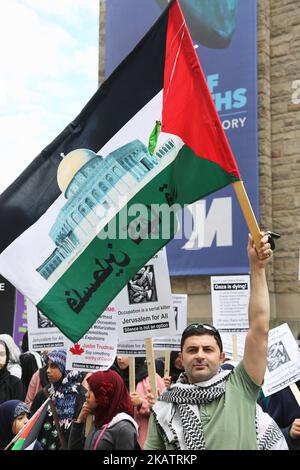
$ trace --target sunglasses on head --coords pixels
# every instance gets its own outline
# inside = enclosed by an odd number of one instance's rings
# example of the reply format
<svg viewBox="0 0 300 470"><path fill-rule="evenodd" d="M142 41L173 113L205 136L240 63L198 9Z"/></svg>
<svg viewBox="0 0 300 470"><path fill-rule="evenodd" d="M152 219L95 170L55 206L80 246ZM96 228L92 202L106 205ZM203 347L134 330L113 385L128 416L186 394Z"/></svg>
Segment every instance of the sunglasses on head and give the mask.
<svg viewBox="0 0 300 470"><path fill-rule="evenodd" d="M183 332L182 335L181 350L184 340L184 339L190 332L197 331L209 331L215 336L221 350L221 352L223 348L222 341L219 331L212 325L204 323L193 323L189 325L188 325Z"/></svg>
<svg viewBox="0 0 300 470"><path fill-rule="evenodd" d="M202 323L204 324L198 323L193 323L189 325L188 325L183 332L183 334L193 330L206 330L211 331L218 336L220 336L219 332L218 331L214 326L208 324Z"/></svg>

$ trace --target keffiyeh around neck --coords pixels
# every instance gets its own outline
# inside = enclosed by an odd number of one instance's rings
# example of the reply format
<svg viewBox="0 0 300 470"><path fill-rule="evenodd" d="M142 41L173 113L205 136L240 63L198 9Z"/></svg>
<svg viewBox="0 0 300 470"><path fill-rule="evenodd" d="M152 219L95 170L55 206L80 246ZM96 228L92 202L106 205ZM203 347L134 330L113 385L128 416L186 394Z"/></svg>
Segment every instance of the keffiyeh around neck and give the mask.
<svg viewBox="0 0 300 470"><path fill-rule="evenodd" d="M203 428L200 416L193 407L203 404L209 403L223 395L225 391L226 378L231 371L224 371L220 370L211 380L195 384L189 384L185 373L180 374L178 381L174 384L162 394L153 409L155 419L162 428L168 441L173 443L177 449L196 450L205 450L205 444ZM166 406L164 402L168 402L171 406Z"/></svg>
<svg viewBox="0 0 300 470"><path fill-rule="evenodd" d="M154 418L162 430L167 441L175 446L178 450L205 450L205 438L200 414L197 407L202 404L207 404L220 397L225 393L226 382L232 372L232 370L220 370L214 377L208 381L195 384L188 384L187 378L185 373L180 375L178 381L162 394L153 408ZM284 439L280 430L272 418L267 415L257 406L256 409L256 423L257 447L260 451L274 448Z"/></svg>

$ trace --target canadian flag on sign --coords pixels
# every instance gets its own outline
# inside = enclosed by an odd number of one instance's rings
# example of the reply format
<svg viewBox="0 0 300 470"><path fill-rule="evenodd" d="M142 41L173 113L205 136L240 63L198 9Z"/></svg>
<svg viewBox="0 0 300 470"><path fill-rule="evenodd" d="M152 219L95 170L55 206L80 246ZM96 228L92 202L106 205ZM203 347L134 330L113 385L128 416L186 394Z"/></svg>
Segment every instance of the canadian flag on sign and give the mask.
<svg viewBox="0 0 300 470"><path fill-rule="evenodd" d="M79 355L83 354L84 350L80 345L81 344L77 343L73 346L75 347L70 348L70 352L74 355Z"/></svg>

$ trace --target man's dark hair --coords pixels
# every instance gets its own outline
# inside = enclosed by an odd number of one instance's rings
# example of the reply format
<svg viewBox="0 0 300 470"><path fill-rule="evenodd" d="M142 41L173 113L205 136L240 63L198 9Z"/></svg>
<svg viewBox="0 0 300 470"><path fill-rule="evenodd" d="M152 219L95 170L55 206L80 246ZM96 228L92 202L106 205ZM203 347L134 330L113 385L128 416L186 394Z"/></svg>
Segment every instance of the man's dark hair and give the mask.
<svg viewBox="0 0 300 470"><path fill-rule="evenodd" d="M183 349L183 347L186 339L191 336L195 336L210 335L214 337L216 341L221 352L223 351L223 347L222 340L220 334L216 328L212 325L208 324L193 323L189 325L188 325L184 331L183 330L181 341L181 352Z"/></svg>

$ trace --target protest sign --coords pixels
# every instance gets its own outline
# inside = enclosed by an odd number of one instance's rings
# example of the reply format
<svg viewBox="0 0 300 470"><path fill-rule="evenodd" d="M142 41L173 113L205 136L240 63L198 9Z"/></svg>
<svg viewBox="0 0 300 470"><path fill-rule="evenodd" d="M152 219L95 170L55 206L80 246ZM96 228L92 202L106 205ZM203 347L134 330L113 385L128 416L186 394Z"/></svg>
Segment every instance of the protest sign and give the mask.
<svg viewBox="0 0 300 470"><path fill-rule="evenodd" d="M285 323L269 331L268 348L267 367L264 379L264 384L262 388L263 392L266 397L279 391L294 383L300 379L300 362L298 346L288 325Z"/></svg>
<svg viewBox="0 0 300 470"><path fill-rule="evenodd" d="M140 269L137 273L122 290L114 300L114 306L118 309L119 323L119 342L126 342L129 340L146 339L152 337L167 335L173 335L176 333L175 320L166 254L165 248L156 254L145 266Z"/></svg>

